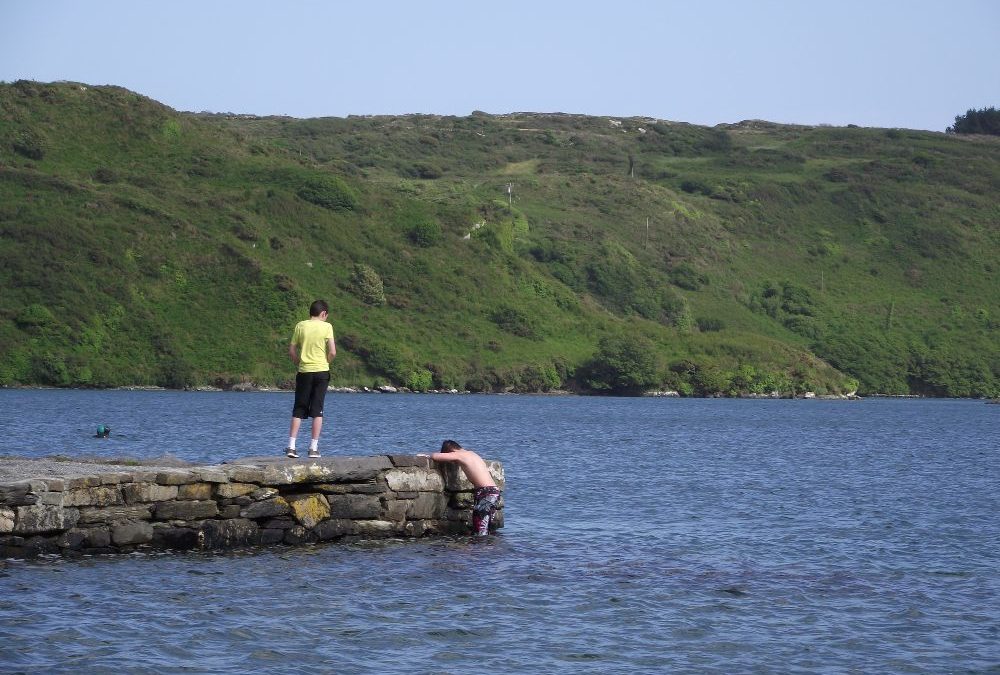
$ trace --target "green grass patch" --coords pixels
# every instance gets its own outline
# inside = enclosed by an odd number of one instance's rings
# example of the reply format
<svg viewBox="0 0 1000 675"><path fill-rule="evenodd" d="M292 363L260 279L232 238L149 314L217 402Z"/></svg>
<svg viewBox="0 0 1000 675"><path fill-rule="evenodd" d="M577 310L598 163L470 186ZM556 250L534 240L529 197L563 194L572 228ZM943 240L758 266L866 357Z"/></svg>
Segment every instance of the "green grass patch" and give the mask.
<svg viewBox="0 0 1000 675"><path fill-rule="evenodd" d="M287 384L293 377L285 354L289 332L313 298L327 298L342 350L333 370L334 383L520 391L610 388L622 372L689 394L849 391L971 396L1000 395L1000 206L1000 142L902 130L784 126L759 122L712 128L652 121L560 115L350 117L303 120L182 114L122 88L21 82L0 87L0 383L67 386ZM605 339L634 334L652 359ZM623 353L641 368L607 369Z"/></svg>

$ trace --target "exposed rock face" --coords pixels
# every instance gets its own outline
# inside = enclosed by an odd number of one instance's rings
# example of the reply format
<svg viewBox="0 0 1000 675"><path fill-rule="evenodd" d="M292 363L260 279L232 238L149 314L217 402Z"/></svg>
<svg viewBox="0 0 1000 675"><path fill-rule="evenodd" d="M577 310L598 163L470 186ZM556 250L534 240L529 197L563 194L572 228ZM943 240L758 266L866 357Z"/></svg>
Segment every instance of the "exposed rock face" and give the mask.
<svg viewBox="0 0 1000 675"><path fill-rule="evenodd" d="M62 475L46 476L54 471L52 463L0 460L0 476L16 476L21 480L0 482L0 556L24 557L44 553L128 552L145 548L206 549L337 540L343 538L412 537L469 532L472 487L455 465L436 465L427 458L403 455L364 457L337 457L317 459L250 458L219 466L154 469L73 465ZM487 462L498 485L504 487L503 467L497 462ZM496 527L503 527L502 510L493 518ZM36 466L41 478L31 475Z"/></svg>
<svg viewBox="0 0 1000 675"><path fill-rule="evenodd" d="M111 528L111 541L117 546L149 543L153 538L153 526L146 522L141 521L137 522L132 522L115 525Z"/></svg>
<svg viewBox="0 0 1000 675"><path fill-rule="evenodd" d="M11 508L5 507L0 507L0 534L10 533L13 531L15 522L15 513Z"/></svg>
<svg viewBox="0 0 1000 675"><path fill-rule="evenodd" d="M12 531L17 534L37 534L63 530L65 526L64 509L58 506L40 504L31 506L19 506L15 508L15 523Z"/></svg>
<svg viewBox="0 0 1000 675"><path fill-rule="evenodd" d="M330 517L331 511L329 503L324 495L318 494L293 495L286 499L297 521L307 529L313 529L321 522Z"/></svg>

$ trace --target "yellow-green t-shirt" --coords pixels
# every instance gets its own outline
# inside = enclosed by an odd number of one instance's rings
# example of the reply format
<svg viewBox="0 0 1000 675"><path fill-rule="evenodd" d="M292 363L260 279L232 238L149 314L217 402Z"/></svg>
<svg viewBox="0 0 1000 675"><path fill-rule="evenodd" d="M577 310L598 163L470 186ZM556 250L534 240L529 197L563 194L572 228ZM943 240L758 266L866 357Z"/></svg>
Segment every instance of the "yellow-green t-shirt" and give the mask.
<svg viewBox="0 0 1000 675"><path fill-rule="evenodd" d="M291 342L297 346L300 358L297 372L320 372L329 370L329 363L327 359L327 339L334 340L333 326L326 321L314 320L305 320L298 323L295 327Z"/></svg>

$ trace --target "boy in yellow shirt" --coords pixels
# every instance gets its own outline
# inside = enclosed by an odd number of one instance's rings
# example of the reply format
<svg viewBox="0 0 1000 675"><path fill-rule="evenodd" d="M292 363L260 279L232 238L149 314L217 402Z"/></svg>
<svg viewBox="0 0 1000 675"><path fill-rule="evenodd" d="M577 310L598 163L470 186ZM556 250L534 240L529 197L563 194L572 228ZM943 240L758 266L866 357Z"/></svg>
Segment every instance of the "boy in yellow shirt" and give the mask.
<svg viewBox="0 0 1000 675"><path fill-rule="evenodd" d="M318 441L323 423L323 405L330 378L330 363L337 355L332 325L328 323L328 304L322 300L315 300L310 307L310 318L298 323L295 327L288 351L290 358L297 366L295 400L293 408L286 454L289 458L297 458L296 439L302 419L312 417L311 441L309 451L309 458L319 458Z"/></svg>

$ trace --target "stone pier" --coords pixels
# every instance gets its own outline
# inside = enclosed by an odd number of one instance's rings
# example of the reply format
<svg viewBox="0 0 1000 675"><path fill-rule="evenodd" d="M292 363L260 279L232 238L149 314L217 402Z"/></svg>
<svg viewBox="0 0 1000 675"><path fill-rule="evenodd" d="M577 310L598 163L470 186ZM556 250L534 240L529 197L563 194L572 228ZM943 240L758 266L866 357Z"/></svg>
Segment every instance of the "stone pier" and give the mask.
<svg viewBox="0 0 1000 675"><path fill-rule="evenodd" d="M456 465L439 465L426 458L399 454L362 457L334 457L318 459L250 458L213 466L168 467L136 466L6 458L0 460L0 557L30 557L42 554L71 555L124 552L148 549L211 549L352 539L404 537L470 533L472 488ZM488 461L493 477L502 488L505 477L501 463ZM502 502L493 523L503 527Z"/></svg>

